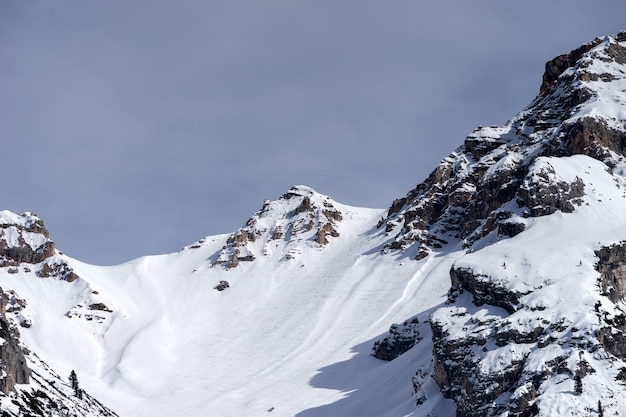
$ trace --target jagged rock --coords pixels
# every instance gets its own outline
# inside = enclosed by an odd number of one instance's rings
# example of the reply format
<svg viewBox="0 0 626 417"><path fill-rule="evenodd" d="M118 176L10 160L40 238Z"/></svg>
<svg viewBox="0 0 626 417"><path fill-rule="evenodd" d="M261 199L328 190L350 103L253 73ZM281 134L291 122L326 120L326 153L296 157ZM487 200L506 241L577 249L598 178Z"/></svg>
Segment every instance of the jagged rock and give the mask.
<svg viewBox="0 0 626 417"><path fill-rule="evenodd" d="M438 310L431 318L431 328L433 335L433 353L435 362L433 376L444 396L453 399L457 406L457 417L477 417L499 415L508 411L511 415L530 416L539 386L551 373L551 369L545 369L543 374L525 369L528 357L532 353L528 346L535 342L544 329L539 326L532 331L532 336L528 337L517 330L502 330L500 317L486 317L478 318L460 306ZM490 360L485 359L490 352L498 358L494 365L492 355ZM493 345L497 346L495 351L487 347ZM462 328L464 333L457 332ZM509 391L514 393L511 397Z"/></svg>
<svg viewBox="0 0 626 417"><path fill-rule="evenodd" d="M64 261L60 260L55 262L45 262L38 272L38 276L42 278L55 277L68 282L72 282L79 278L77 274L75 274L72 268Z"/></svg>
<svg viewBox="0 0 626 417"><path fill-rule="evenodd" d="M605 246L594 252L598 259L595 268L599 273L598 284L602 294L608 298L611 302L617 305L625 300L626 292L626 242L620 242L609 246ZM626 359L626 314L619 308L616 313L611 314L601 308L601 302L596 305L596 309L603 324L603 326L597 330L596 334L599 342L607 351L619 358Z"/></svg>
<svg viewBox="0 0 626 417"><path fill-rule="evenodd" d="M466 268L453 266L450 271L451 283L451 290L456 291L462 288L470 292L473 296L473 303L478 306L488 304L504 308L507 312L512 313L521 307L519 299L523 294L513 291L502 285L492 278L486 275L476 273L470 269Z"/></svg>
<svg viewBox="0 0 626 417"><path fill-rule="evenodd" d="M30 370L27 365L23 352L19 344L16 330L10 328L8 323L5 318L0 318L0 336L4 341L0 348L0 357L2 361L1 368L4 376L0 380L0 391L6 394L14 390L15 384L25 384L29 383Z"/></svg>
<svg viewBox="0 0 626 417"><path fill-rule="evenodd" d="M89 305L89 310L95 310L99 311L112 312L112 310L103 303L99 302L101 303L94 303Z"/></svg>
<svg viewBox="0 0 626 417"><path fill-rule="evenodd" d="M573 66L581 59L583 55L593 48L600 44L601 38L597 38L592 41L585 44L580 47L573 50L569 53L560 55L546 63L543 77L543 81L540 88L540 93L545 94L549 90L555 88L559 80L559 77L569 68Z"/></svg>
<svg viewBox="0 0 626 417"><path fill-rule="evenodd" d="M383 360L390 361L394 359L407 351L417 344L422 338L419 331L419 318L416 316L400 324L395 324L391 325L388 334L381 339L375 342L372 349L373 351L372 356Z"/></svg>
<svg viewBox="0 0 626 417"><path fill-rule="evenodd" d="M575 207L582 204L585 193L584 189L585 185L578 176L573 183L569 184L565 181L559 180L554 169L548 162L541 163L525 180L519 188L517 204L521 207L527 207L527 213L532 217L537 217L551 214L559 210L565 213L570 213L574 211Z"/></svg>
<svg viewBox="0 0 626 417"><path fill-rule="evenodd" d="M242 262L252 262L260 256L273 256L278 250L280 258L288 260L295 257L297 243L302 241L320 246L324 246L331 242L329 237L339 237L338 223L342 221L343 215L330 198L320 195L310 188L302 186L294 186L276 201L272 202L266 200L261 210L255 213L248 221L245 226L228 237L225 245L215 259L213 265L225 265L227 269L235 268Z"/></svg>
<svg viewBox="0 0 626 417"><path fill-rule="evenodd" d="M334 227L332 223L326 223L319 228L316 234L316 242L321 245L325 245L329 243L327 236L338 237L339 234Z"/></svg>
<svg viewBox="0 0 626 417"><path fill-rule="evenodd" d="M454 323L458 320L463 321L468 329L467 335L460 338L450 335L450 324L446 323L443 314L437 315L431 318L431 326L433 337L435 363L433 377L440 387L444 396L453 399L457 405L457 417L475 417L500 414L509 408L507 404L497 404L496 400L504 393L516 387L522 369L526 358L526 353L522 351L516 355L503 355L502 358L510 358L510 360L500 363L498 372L486 373L480 370L480 363L481 349L493 335L493 330L488 323L466 323L472 318L464 308L451 308L448 312Z"/></svg>
<svg viewBox="0 0 626 417"><path fill-rule="evenodd" d="M55 251L54 243L50 240L48 232L44 225L42 220L32 213L26 213L19 215L3 210L0 214L0 266L16 266L24 262L33 264L41 262L53 255Z"/></svg>

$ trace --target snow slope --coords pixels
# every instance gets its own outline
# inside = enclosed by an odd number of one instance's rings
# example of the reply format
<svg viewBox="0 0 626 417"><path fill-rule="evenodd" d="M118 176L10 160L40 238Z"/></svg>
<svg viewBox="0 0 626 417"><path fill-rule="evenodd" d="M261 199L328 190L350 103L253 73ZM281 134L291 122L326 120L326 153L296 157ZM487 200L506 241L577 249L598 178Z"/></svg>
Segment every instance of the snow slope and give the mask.
<svg viewBox="0 0 626 417"><path fill-rule="evenodd" d="M228 237L215 235L173 254L141 258L115 267L92 266L64 256L80 279L72 283L16 273L1 276L0 286L13 289L29 302L26 312L33 326L23 331L22 340L61 373L75 369L84 388L122 416L184 415L188 416L221 415L256 416L272 408L272 415L287 416L344 415L379 416L398 408L401 415L414 411L410 382L419 362L431 363L428 346L395 362L384 362L370 356L373 342L395 321L401 321L421 310L425 320L430 309L444 301L449 285L446 274L454 257L443 253L420 263L379 253L386 236L374 227L384 211L349 207L335 203L345 217L337 226L341 239L331 240L326 247L304 246L296 259L270 255L228 270L212 262ZM231 286L222 292L213 288L223 279ZM108 311L88 309L90 305L103 303ZM434 405L452 412L448 400Z"/></svg>

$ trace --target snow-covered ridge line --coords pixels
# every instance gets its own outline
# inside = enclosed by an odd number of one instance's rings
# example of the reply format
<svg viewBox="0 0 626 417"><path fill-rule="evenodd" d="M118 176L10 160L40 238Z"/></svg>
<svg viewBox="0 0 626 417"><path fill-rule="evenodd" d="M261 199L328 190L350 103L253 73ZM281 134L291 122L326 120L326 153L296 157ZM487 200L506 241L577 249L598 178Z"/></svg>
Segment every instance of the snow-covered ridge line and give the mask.
<svg viewBox="0 0 626 417"><path fill-rule="evenodd" d="M255 416L267 414L303 417L338 415L370 417L429 416L511 416L622 415L626 409L623 382L626 378L626 284L625 237L626 177L623 84L626 73L626 33L594 41L549 62L539 96L504 126L479 127L465 138L464 144L442 161L425 181L383 210L345 206L305 186L294 186L275 201L267 201L240 229L229 235L209 236L173 254L143 257L111 268L89 265L56 253L38 265L19 261L0 269L0 286L25 300L13 320L29 319L21 332L24 342L63 375L75 369L87 389L123 416L184 415L189 416L220 415ZM10 235L24 229L22 216L4 213L7 241L33 250L26 239ZM65 265L79 278L71 284L58 279L42 279L43 265Z"/></svg>

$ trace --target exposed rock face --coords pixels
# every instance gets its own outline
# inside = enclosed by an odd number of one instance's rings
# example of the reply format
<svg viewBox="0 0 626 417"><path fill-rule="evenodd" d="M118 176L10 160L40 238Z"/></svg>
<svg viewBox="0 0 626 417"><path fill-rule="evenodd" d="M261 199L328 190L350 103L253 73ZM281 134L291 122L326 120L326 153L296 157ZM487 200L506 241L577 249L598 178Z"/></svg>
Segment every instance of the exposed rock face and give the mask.
<svg viewBox="0 0 626 417"><path fill-rule="evenodd" d="M459 268L453 267L450 272L451 282L450 296L459 291L468 290L473 296L473 303L478 306L488 304L504 308L507 312L512 313L518 309L520 304L520 296L524 295L505 287L490 277L482 274L478 274L471 270L466 268Z"/></svg>
<svg viewBox="0 0 626 417"><path fill-rule="evenodd" d="M456 401L458 417L496 416L503 415L530 416L539 414L542 409L542 395L549 387L566 382L574 386L595 372L587 359L611 357L610 362L626 359L626 315L622 310L626 276L626 243L622 242L603 247L595 252L597 261L594 267L599 274L595 277L586 270L580 272L581 276L566 282L559 282L560 286L570 285L584 279L591 281L586 288L593 288L593 280L597 279L598 294L585 293L579 295L582 301L575 308L575 316L562 309L560 297L551 292L552 279L542 279L541 275L550 271L537 271L532 274L519 275L520 271L537 270L531 265L543 258L542 252L536 252L535 257L522 256L523 265L507 265L504 261L488 268L492 273L486 273L468 266L462 257L450 270L451 287L449 293L449 306L438 309L431 317L434 364L433 378L440 387L443 395ZM559 270L559 265L551 267L552 273ZM576 268L585 269L582 263Z"/></svg>
<svg viewBox="0 0 626 417"><path fill-rule="evenodd" d="M603 295L616 305L611 309L607 308L598 302L595 307L602 324L597 333L598 340L606 350L621 359L626 359L626 313L618 306L624 301L626 294L626 241L603 247L595 252L598 259L595 268L601 274L598 278L598 285Z"/></svg>
<svg viewBox="0 0 626 417"><path fill-rule="evenodd" d="M613 303L617 303L625 299L626 293L626 241L599 249L595 253L598 258L596 269L600 274L598 281L600 287L603 294L607 296Z"/></svg>
<svg viewBox="0 0 626 417"><path fill-rule="evenodd" d="M540 161L543 163L536 163L526 177L524 182L519 186L517 204L521 207L527 207L527 212L532 218L551 214L559 210L565 213L570 213L574 211L575 206L579 206L583 203L585 194L585 185L580 177L576 177L574 181L570 183L558 178L554 169L548 162Z"/></svg>
<svg viewBox="0 0 626 417"><path fill-rule="evenodd" d="M237 267L242 262L250 262L262 256L277 256L287 260L295 258L298 252L297 243L303 241L310 245L316 245L321 248L330 243L331 238L339 236L338 225L343 219L342 212L337 208L337 204L328 197L319 194L307 187L301 186L294 186L276 201L265 201L261 210L253 215L242 228L228 237L226 244L219 253L213 264L223 265L227 268Z"/></svg>
<svg viewBox="0 0 626 417"><path fill-rule="evenodd" d="M16 327L11 326L6 317L7 307L9 303L16 304L24 303L23 300L16 300L13 294L7 294L0 287L0 338L4 339L0 347L0 367L3 376L0 379L0 391L5 394L14 390L16 384L28 384L31 371L27 365L22 346L19 341L19 333Z"/></svg>
<svg viewBox="0 0 626 417"><path fill-rule="evenodd" d="M554 89L559 81L559 77L569 68L573 66L582 58L583 54L588 52L589 50L598 45L601 41L598 37L596 39L583 45L567 54L562 54L546 63L542 84L540 88L540 93L542 94L546 93L549 89Z"/></svg>
<svg viewBox="0 0 626 417"><path fill-rule="evenodd" d="M416 259L420 259L449 242L463 240L467 247L492 232L505 236L513 236L524 230L524 222L517 217L536 217L551 214L556 211L571 212L584 201L586 184L579 178L569 182L555 176L549 164L540 158L548 156L569 156L579 154L590 156L613 167L626 150L626 130L620 120L597 117L591 110L598 101L615 99L604 95L625 78L626 31L612 38L597 39L569 53L558 57L548 63L539 95L530 106L502 127L479 127L467 137L463 145L442 161L426 180L402 198L396 199L389 207L387 216L379 224L391 238L384 250L412 250Z"/></svg>

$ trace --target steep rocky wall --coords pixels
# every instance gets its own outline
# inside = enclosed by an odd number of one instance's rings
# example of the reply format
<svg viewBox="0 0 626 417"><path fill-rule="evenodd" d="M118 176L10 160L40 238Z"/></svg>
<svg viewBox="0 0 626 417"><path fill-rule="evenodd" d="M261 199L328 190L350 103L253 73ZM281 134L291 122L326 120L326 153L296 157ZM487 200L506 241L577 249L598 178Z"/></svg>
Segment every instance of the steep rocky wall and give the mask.
<svg viewBox="0 0 626 417"><path fill-rule="evenodd" d="M0 288L0 338L4 339L0 347L0 368L2 371L2 377L0 377L0 391L6 394L14 390L16 384L28 384L31 372L27 364L23 349L19 341L19 333L15 327L11 326L6 316L6 308L10 300L9 295Z"/></svg>
<svg viewBox="0 0 626 417"><path fill-rule="evenodd" d="M519 308L519 299L522 294L511 290L502 285L498 284L496 280L486 275L476 273L470 269L466 268L458 268L454 266L450 269L451 287L451 291L457 291L461 289L468 291L473 295L473 303L478 306L486 304L502 307L511 314Z"/></svg>
<svg viewBox="0 0 626 417"><path fill-rule="evenodd" d="M595 252L598 260L594 267L599 272L598 285L602 295L606 296L610 301L619 306L624 300L626 296L626 242L621 242L609 246L605 246ZM603 308L601 303L597 303L596 309L602 324L597 332L597 336L600 343L606 350L621 359L626 359L626 315L618 308L618 314L610 314Z"/></svg>
<svg viewBox="0 0 626 417"><path fill-rule="evenodd" d="M605 295L614 303L624 300L626 293L626 242L622 242L610 246L606 246L594 252L598 258L595 268L600 274L598 281L601 291Z"/></svg>

